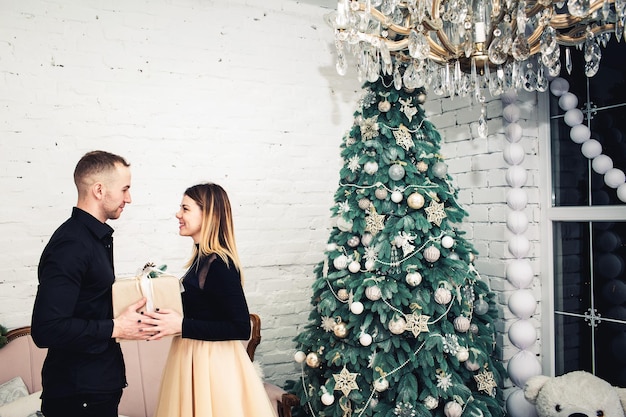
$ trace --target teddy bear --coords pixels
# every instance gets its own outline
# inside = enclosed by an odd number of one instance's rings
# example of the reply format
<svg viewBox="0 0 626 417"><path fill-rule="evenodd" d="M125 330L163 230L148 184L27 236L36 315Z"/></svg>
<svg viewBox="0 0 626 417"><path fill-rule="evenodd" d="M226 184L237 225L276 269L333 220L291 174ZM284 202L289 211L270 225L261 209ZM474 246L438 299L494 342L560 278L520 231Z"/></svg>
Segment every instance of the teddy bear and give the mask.
<svg viewBox="0 0 626 417"><path fill-rule="evenodd" d="M585 371L574 371L557 377L551 377L540 375L529 378L524 387L524 395L527 400L535 405L538 417L625 417L626 409L626 388L616 388L604 380Z"/></svg>

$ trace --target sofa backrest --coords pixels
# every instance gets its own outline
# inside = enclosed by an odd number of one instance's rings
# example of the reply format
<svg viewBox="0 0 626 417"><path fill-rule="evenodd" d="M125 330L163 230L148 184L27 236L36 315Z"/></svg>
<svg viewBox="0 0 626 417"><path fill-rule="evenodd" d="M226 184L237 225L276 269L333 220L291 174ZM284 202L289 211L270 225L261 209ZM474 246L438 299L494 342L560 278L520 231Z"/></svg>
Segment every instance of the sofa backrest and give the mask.
<svg viewBox="0 0 626 417"><path fill-rule="evenodd" d="M30 335L30 327L24 327L12 330L6 335L9 343L0 349L0 384L18 376L22 378L29 392L32 393L41 390L41 369L48 349L41 349L36 346Z"/></svg>

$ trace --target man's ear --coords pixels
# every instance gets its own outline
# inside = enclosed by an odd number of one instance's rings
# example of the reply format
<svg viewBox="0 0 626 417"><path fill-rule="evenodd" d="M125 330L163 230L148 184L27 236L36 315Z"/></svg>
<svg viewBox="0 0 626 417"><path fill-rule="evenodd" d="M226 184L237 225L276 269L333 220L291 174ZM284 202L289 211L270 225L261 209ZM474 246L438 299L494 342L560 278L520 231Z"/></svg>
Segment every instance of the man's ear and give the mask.
<svg viewBox="0 0 626 417"><path fill-rule="evenodd" d="M101 200L104 196L104 185L100 182L96 182L91 186L91 191L94 196L97 200Z"/></svg>

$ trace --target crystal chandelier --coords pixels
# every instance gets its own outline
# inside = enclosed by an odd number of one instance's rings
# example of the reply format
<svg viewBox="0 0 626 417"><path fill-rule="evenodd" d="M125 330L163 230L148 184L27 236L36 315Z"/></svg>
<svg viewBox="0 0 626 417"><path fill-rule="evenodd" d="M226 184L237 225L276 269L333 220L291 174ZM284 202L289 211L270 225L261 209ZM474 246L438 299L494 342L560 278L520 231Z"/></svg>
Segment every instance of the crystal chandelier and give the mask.
<svg viewBox="0 0 626 417"><path fill-rule="evenodd" d="M565 52L564 60L567 71L571 72L570 47L582 48L584 52L584 71L589 78L598 71L602 54L600 45L606 46L613 31L619 42L624 35L626 0L569 0L565 1L535 0L338 0L337 10L327 16L327 21L335 30L335 44L337 51L336 67L339 74L345 74L347 69L347 53L354 54L359 81L376 81L380 75L392 81L396 89L426 87L437 95L472 97L478 102L485 102L480 89L485 86L494 98L508 90L545 91L548 87L548 80L559 75L561 70L561 45Z"/></svg>

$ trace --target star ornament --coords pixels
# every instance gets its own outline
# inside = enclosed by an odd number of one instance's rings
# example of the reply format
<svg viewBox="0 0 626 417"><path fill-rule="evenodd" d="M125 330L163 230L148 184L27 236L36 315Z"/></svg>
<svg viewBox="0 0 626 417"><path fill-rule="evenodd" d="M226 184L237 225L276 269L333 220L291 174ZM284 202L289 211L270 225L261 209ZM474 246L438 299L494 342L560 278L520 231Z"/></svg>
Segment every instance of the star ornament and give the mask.
<svg viewBox="0 0 626 417"><path fill-rule="evenodd" d="M477 383L477 387L479 391L482 391L491 396L495 398L497 384L496 383L492 372L484 371L473 377Z"/></svg>
<svg viewBox="0 0 626 417"><path fill-rule="evenodd" d="M401 124L398 129L393 131L393 135L395 139L397 144L407 151L414 146L414 143L410 132L407 127Z"/></svg>
<svg viewBox="0 0 626 417"><path fill-rule="evenodd" d="M351 391L355 389L357 390L359 389L356 379L359 373L350 373L345 366L339 374L333 374L333 378L335 379L335 386L334 390L339 390L347 397Z"/></svg>
<svg viewBox="0 0 626 417"><path fill-rule="evenodd" d="M366 216L365 221L366 224L365 231L370 232L373 236L384 229L384 221L385 217L384 215L380 215L376 213L375 209L371 208L368 216Z"/></svg>
<svg viewBox="0 0 626 417"><path fill-rule="evenodd" d="M440 226L443 219L447 217L444 208L444 203L438 203L432 199L428 208L424 208L427 214L427 220L432 223L437 224L435 225Z"/></svg>
<svg viewBox="0 0 626 417"><path fill-rule="evenodd" d="M406 331L411 331L416 338L421 332L429 332L428 325L428 320L431 316L416 314L418 313L414 313L406 316Z"/></svg>

